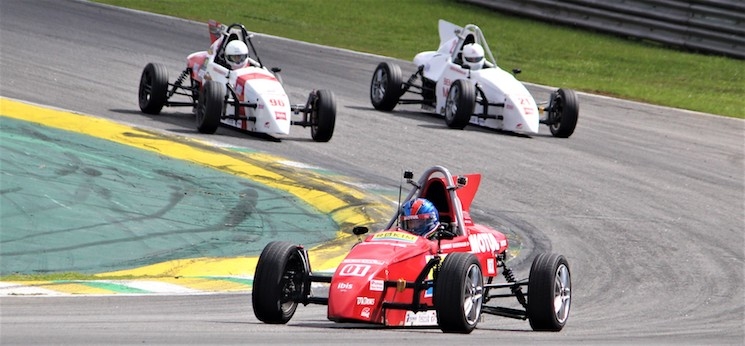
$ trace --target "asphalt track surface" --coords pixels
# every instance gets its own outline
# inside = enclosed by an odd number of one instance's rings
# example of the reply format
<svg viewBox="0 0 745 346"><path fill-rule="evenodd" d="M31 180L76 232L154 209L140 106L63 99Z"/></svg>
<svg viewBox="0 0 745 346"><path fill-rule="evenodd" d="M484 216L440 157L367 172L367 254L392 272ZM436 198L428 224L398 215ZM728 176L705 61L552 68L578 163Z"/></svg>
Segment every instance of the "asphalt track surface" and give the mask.
<svg viewBox="0 0 745 346"><path fill-rule="evenodd" d="M383 190L396 188L403 168L419 172L438 163L456 173L482 172L484 178L471 215L479 221L504 230L523 244L518 258L512 263L523 277L534 255L548 250L568 257L573 279L572 312L566 328L560 333L531 333L527 323L488 316L471 335L443 335L437 330L386 330L327 322L322 306L301 307L289 325L263 325L253 317L248 294L83 296L79 297L0 297L1 335L3 344L100 344L104 343L213 344L256 342L260 344L332 343L351 344L455 343L608 344L744 344L745 287L743 158L745 130L743 121L580 94L580 120L575 134L567 141L553 138L546 132L529 138L469 127L462 131L448 130L441 119L406 106L391 113L375 112L369 104L368 85L374 66L385 58L293 42L263 35L256 38L264 62L281 67L291 98L302 102L310 89L323 88L335 91L339 116L334 137L329 143L312 143L307 129L297 128L279 143L222 128L213 136L198 135L188 111L168 110L158 117L141 115L135 103L140 70L148 62L164 62L175 77L188 53L205 48L208 38L205 24L69 1L0 1L0 96L58 107L170 134L210 141L279 156L362 181ZM550 89L530 86L537 100L545 99ZM408 73L414 69L407 61L397 61Z"/></svg>

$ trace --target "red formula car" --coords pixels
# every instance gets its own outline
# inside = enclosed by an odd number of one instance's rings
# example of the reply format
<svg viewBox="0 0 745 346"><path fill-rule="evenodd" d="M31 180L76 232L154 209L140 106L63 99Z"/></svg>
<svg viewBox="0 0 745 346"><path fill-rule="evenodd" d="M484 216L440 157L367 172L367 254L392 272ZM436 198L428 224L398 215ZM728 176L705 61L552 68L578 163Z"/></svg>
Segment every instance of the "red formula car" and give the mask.
<svg viewBox="0 0 745 346"><path fill-rule="evenodd" d="M571 277L568 262L562 255L541 253L533 260L528 279L516 280L512 270L506 266L508 241L504 234L487 226L474 223L468 211L480 184L481 174L454 176L444 167L436 166L428 169L418 181L414 181L412 172L405 172L404 177L414 187L403 203L425 199L438 211L439 225L426 235L415 235L401 228L405 207L400 209L384 230L368 235L353 247L331 276L312 272L307 250L303 246L281 241L269 243L259 257L254 278L252 299L255 316L265 323L286 324L293 316L299 304L324 304L328 306L328 319L337 322L361 322L395 327L418 326L438 327L444 332L469 333L476 327L483 313L519 319L528 319L533 330L561 331L568 319L571 300ZM312 283L330 283L328 296L314 295L311 290ZM494 302L507 297L515 297L521 308L500 307ZM353 233L362 236L369 232L366 227L355 227ZM505 279L497 282L500 275Z"/></svg>

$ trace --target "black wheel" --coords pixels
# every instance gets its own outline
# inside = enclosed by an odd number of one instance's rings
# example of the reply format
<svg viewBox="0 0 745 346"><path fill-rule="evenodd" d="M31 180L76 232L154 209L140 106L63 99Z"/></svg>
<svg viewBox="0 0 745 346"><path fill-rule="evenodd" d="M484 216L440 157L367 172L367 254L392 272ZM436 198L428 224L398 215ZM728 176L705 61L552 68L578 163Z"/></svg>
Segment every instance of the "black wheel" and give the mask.
<svg viewBox="0 0 745 346"><path fill-rule="evenodd" d="M445 119L448 127L456 129L462 129L469 123L470 119L474 112L476 96L475 88L469 81L463 80L456 80L451 86L446 100L445 111Z"/></svg>
<svg viewBox="0 0 745 346"><path fill-rule="evenodd" d="M570 89L558 89L554 101L553 108L549 114L549 118L552 122L549 126L551 132L554 137L567 138L573 134L578 120L579 103L575 92Z"/></svg>
<svg viewBox="0 0 745 346"><path fill-rule="evenodd" d="M154 63L149 63L143 70L140 81L138 94L139 102L139 106L142 112L149 114L159 114L167 100L168 82L168 74L165 65Z"/></svg>
<svg viewBox="0 0 745 346"><path fill-rule="evenodd" d="M211 134L215 133L220 123L224 108L225 86L216 81L210 80L205 83L197 103L196 120L197 129L200 133Z"/></svg>
<svg viewBox="0 0 745 346"><path fill-rule="evenodd" d="M328 142L332 137L335 125L336 113L336 106L334 94L330 91L326 90L317 90L317 98L313 107L311 115L311 121L314 125L311 126L311 135L313 140L317 142Z"/></svg>
<svg viewBox="0 0 745 346"><path fill-rule="evenodd" d="M303 258L299 249L295 245L285 242L274 241L266 245L259 258L253 280L252 301L254 313L257 319L263 322L273 324L285 324L292 318L298 305L298 300L304 296L304 281L307 276Z"/></svg>
<svg viewBox="0 0 745 346"><path fill-rule="evenodd" d="M370 96L371 102L375 109L385 111L390 111L394 109L398 102L402 92L402 75L400 67L398 65L386 62L381 62L376 68L371 81L370 92Z"/></svg>
<svg viewBox="0 0 745 346"><path fill-rule="evenodd" d="M436 280L433 300L437 315L438 325L443 332L450 333L470 333L476 326L480 318L483 300L483 275L477 259L472 253L452 253L446 257Z"/></svg>
<svg viewBox="0 0 745 346"><path fill-rule="evenodd" d="M528 318L533 331L560 331L565 325L569 315L571 300L571 276L567 260L562 255L541 253L535 258L531 267L528 288Z"/></svg>

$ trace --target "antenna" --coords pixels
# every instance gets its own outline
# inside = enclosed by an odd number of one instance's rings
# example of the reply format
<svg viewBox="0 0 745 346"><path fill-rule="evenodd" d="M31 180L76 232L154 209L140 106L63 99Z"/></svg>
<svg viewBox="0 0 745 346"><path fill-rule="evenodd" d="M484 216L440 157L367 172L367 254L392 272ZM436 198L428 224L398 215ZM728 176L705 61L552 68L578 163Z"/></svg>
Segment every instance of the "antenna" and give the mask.
<svg viewBox="0 0 745 346"><path fill-rule="evenodd" d="M398 212L397 210L398 215L396 218L396 228L399 228L401 208L402 202L401 203L402 195L402 189L403 181L401 181L399 186L398 207ZM413 177L413 173L410 171L404 171L403 176L403 178L409 182L410 182Z"/></svg>

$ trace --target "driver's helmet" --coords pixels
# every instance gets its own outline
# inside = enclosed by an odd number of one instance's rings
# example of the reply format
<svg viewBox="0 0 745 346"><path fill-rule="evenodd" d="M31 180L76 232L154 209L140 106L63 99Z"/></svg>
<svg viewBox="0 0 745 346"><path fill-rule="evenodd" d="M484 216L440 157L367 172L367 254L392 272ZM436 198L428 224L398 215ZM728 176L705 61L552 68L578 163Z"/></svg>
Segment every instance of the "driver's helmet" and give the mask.
<svg viewBox="0 0 745 346"><path fill-rule="evenodd" d="M462 54L463 60L464 65L468 66L472 70L478 70L482 68L484 64L484 50L482 46L476 43L473 43L464 45Z"/></svg>
<svg viewBox="0 0 745 346"><path fill-rule="evenodd" d="M224 54L227 64L233 69L237 69L245 67L248 59L248 49L247 45L243 42L239 40L232 40L226 45Z"/></svg>
<svg viewBox="0 0 745 346"><path fill-rule="evenodd" d="M412 233L423 236L437 228L439 225L439 219L438 212L434 205L429 200L422 198L418 198L405 202L402 206L400 220L401 228L402 228Z"/></svg>

